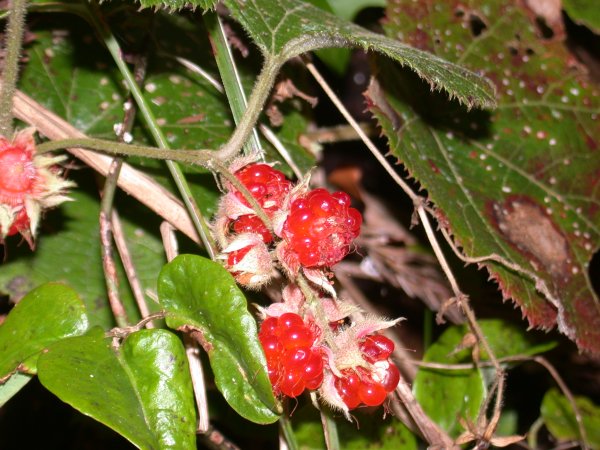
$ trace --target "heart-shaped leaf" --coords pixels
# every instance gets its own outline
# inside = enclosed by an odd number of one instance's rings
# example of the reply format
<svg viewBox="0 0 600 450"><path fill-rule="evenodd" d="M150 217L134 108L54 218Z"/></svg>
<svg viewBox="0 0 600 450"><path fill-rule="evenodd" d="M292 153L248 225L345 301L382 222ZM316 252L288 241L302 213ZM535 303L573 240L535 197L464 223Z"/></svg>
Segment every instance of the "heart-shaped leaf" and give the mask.
<svg viewBox="0 0 600 450"><path fill-rule="evenodd" d="M194 255L180 255L165 266L161 272L158 283L158 294L160 303L167 312L166 319L167 325L175 329L197 332L197 337L208 354L217 386L229 404L242 416L257 423L272 423L278 419L278 408L267 373L265 356L258 340L256 322L247 309L247 302L230 273L220 265L208 259Z"/></svg>
<svg viewBox="0 0 600 450"><path fill-rule="evenodd" d="M185 349L177 336L166 330L142 330L129 335L119 349L113 346L110 338L105 338L101 330L96 328L86 335L63 340L50 346L40 359L38 364L40 380L45 387L65 402L118 432L141 449L195 449L196 416L193 393Z"/></svg>
<svg viewBox="0 0 600 450"><path fill-rule="evenodd" d="M33 374L36 373L37 359L40 352L47 346L54 342L67 337L83 334L88 329L88 320L83 302L74 290L66 285L55 283L47 283L29 292L10 312L0 327L0 379L5 378L17 370Z"/></svg>

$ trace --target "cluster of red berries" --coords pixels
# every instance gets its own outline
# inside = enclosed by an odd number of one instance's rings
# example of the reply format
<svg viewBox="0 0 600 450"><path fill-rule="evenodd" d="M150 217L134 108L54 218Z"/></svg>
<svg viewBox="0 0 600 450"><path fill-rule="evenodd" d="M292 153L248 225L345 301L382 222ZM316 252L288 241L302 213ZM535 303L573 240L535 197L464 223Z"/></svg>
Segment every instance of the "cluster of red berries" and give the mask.
<svg viewBox="0 0 600 450"><path fill-rule="evenodd" d="M369 406L378 406L382 404L389 393L393 391L398 384L400 377L399 370L389 358L395 347L392 341L382 335L369 335L359 344L364 360L371 364L371 370L361 366L351 369L342 369L342 377L335 377L335 386L340 396L349 409L353 409L362 404Z"/></svg>
<svg viewBox="0 0 600 450"><path fill-rule="evenodd" d="M259 338L264 350L267 361L268 373L276 395L282 394L289 397L297 397L306 389L313 390L318 388L323 380L323 358L319 348L313 347L319 335L314 328L304 323L303 319L299 315L292 313L285 313L278 317L267 317L262 323L259 334Z"/></svg>
<svg viewBox="0 0 600 450"><path fill-rule="evenodd" d="M283 227L283 237L289 244L290 250L297 255L299 263L305 267L331 267L348 255L350 243L359 235L362 217L358 211L350 206L351 201L349 196L343 192L330 193L324 189L320 188L311 191L293 201L291 205L289 215Z"/></svg>
<svg viewBox="0 0 600 450"><path fill-rule="evenodd" d="M234 175L244 185L270 218L276 212L291 189L292 184L283 173L266 164L257 163L248 165L237 171ZM238 217L229 224L233 234L252 233L260 235L264 244L269 244L273 241L273 237L261 219L254 214L245 214ZM250 250L250 246L228 253L228 265L232 267L243 259ZM251 207L246 199L239 191L235 191L235 195L243 205Z"/></svg>
<svg viewBox="0 0 600 450"><path fill-rule="evenodd" d="M250 264L243 264L244 260L256 259L259 254L264 262L268 259L263 256L267 249L257 250L263 245L277 247L277 254L284 268L292 273L296 273L299 267L319 269L332 267L349 253L351 242L359 235L362 218L359 212L350 206L350 197L342 192L330 193L324 189L305 190L299 189L293 192L293 184L279 171L266 164L257 163L247 165L234 172L235 177L244 185L274 223L273 233L269 231L260 218L253 213L246 212L250 206L243 194L232 187L229 195L233 195L237 204L247 209L241 213L239 206L233 212L227 209L232 202L223 202L223 215L230 217L226 224L226 241L227 263L236 276L240 275L238 268L243 267L242 273ZM259 274L258 280L264 281L267 268L257 268L254 274ZM240 235L244 236L233 248L228 245ZM249 252L254 249L254 256ZM238 277L238 280L248 278ZM248 234L256 236L251 238Z"/></svg>

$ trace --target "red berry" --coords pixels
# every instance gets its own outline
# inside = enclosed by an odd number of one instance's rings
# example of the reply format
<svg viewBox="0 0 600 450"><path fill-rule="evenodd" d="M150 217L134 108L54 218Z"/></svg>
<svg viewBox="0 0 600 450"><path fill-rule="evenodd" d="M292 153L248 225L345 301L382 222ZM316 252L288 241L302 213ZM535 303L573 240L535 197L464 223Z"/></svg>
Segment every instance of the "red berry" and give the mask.
<svg viewBox="0 0 600 450"><path fill-rule="evenodd" d="M267 335L265 336L260 336L260 341L262 345L268 363L275 362L279 360L283 348L276 335Z"/></svg>
<svg viewBox="0 0 600 450"><path fill-rule="evenodd" d="M394 343L386 337L381 335L368 335L360 344L360 348L362 352L364 359L369 362L372 363L385 360L390 356L394 349Z"/></svg>
<svg viewBox="0 0 600 450"><path fill-rule="evenodd" d="M294 398L300 395L304 390L306 386L303 377L302 371L290 370L285 372L281 381L279 384L279 388L283 394Z"/></svg>
<svg viewBox="0 0 600 450"><path fill-rule="evenodd" d="M303 327L305 326L304 322L300 316L296 314L292 313L285 313L279 316L278 323L278 327L281 329L296 327Z"/></svg>
<svg viewBox="0 0 600 450"><path fill-rule="evenodd" d="M274 335L276 332L278 328L278 319L275 317L267 317L262 323L260 329L259 336Z"/></svg>
<svg viewBox="0 0 600 450"><path fill-rule="evenodd" d="M342 192L331 194L324 189L315 189L293 201L290 208L290 212L283 226L283 237L289 245L291 252L295 253L301 265L308 267L331 267L345 257L349 251L351 242L359 235L362 218L360 214L356 209L349 207L350 199L348 195Z"/></svg>
<svg viewBox="0 0 600 450"><path fill-rule="evenodd" d="M398 369L394 364L390 362L388 368L385 372L380 383L381 385L388 393L393 391L397 386L399 382L400 378L400 373Z"/></svg>
<svg viewBox="0 0 600 450"><path fill-rule="evenodd" d="M281 333L280 337L282 345L287 349L292 349L300 347L310 347L314 341L314 337L311 331L307 327L304 326L300 327L291 327L286 329Z"/></svg>
<svg viewBox="0 0 600 450"><path fill-rule="evenodd" d="M321 371L317 376L311 379L307 379L305 385L306 389L313 390L319 388L323 381L323 372Z"/></svg>
<svg viewBox="0 0 600 450"><path fill-rule="evenodd" d="M341 378L336 378L334 384L343 401L349 409L355 409L361 402L358 392L361 382L357 374L350 370L346 370L342 371L343 377Z"/></svg>
<svg viewBox="0 0 600 450"><path fill-rule="evenodd" d="M285 197L291 189L292 183L287 179L283 173L266 164L248 164L234 174L244 185L249 190L251 194L268 213L277 210L281 205ZM237 193L238 198L245 204L249 206L247 202L241 193Z"/></svg>
<svg viewBox="0 0 600 450"><path fill-rule="evenodd" d="M304 368L304 375L307 380L317 378L323 374L323 362L322 358L319 354L315 352L311 352L305 363Z"/></svg>
<svg viewBox="0 0 600 450"><path fill-rule="evenodd" d="M273 237L266 227L263 222L258 216L252 215L242 215L237 219L233 222L232 226L233 230L236 234L246 233L250 232L253 233L260 234L263 240L263 242L267 244L273 241Z"/></svg>
<svg viewBox="0 0 600 450"><path fill-rule="evenodd" d="M385 399L387 395L385 388L381 385L377 383L373 382L369 380L362 380L362 381L358 389L358 395L360 399L365 405L370 406L377 406L382 404Z"/></svg>
<svg viewBox="0 0 600 450"><path fill-rule="evenodd" d="M299 347L292 349L286 350L283 356L282 361L282 365L287 369L299 369L303 370L311 354L310 348L306 347Z"/></svg>

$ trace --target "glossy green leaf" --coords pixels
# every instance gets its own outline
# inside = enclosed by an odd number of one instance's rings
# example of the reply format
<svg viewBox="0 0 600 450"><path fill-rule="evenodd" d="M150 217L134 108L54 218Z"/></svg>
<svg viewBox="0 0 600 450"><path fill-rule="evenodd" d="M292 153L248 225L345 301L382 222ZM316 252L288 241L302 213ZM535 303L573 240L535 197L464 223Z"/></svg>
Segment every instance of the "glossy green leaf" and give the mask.
<svg viewBox="0 0 600 450"><path fill-rule="evenodd" d="M105 338L101 330L95 329L86 335L62 340L49 347L40 359L38 376L43 385L63 401L118 432L141 449L195 449L196 416L193 393L185 349L177 336L168 331L156 329L138 331L128 336L119 348L114 348L111 338Z"/></svg>
<svg viewBox="0 0 600 450"><path fill-rule="evenodd" d="M572 20L589 28L597 34L600 34L600 10L597 0L563 0L562 6Z"/></svg>
<svg viewBox="0 0 600 450"><path fill-rule="evenodd" d="M486 395L486 386L484 378L478 369L450 370L443 370L424 368L419 368L413 384L413 390L416 398L428 416L452 436L457 437L463 430L459 423L459 418L471 420L476 419L480 407ZM471 362L471 354L469 349L455 352L467 330L465 326L455 326L446 330L435 343L428 348L423 358L424 362L433 362L447 364L453 364Z"/></svg>
<svg viewBox="0 0 600 450"><path fill-rule="evenodd" d="M441 225L450 233L468 256L496 258L483 262L507 298L512 298L521 307L531 326L549 329L556 325L583 350L600 352L600 303L592 287L587 267L600 242L600 203L598 146L600 102L599 92L586 79L586 75L570 65L571 56L560 41L539 39L534 21L515 1L490 0L484 6L476 2L457 5L441 2L434 8L407 0L397 0L388 8L387 33L486 75L495 83L499 96L499 108L493 112L469 111L437 95L408 72L395 69L381 59L379 82L371 85L368 92L370 106L389 141L391 151L427 191L429 198L437 207Z"/></svg>
<svg viewBox="0 0 600 450"><path fill-rule="evenodd" d="M60 280L66 282L76 290L84 301L91 326L99 325L106 329L115 325L108 303L100 249L98 214L100 210L97 194L89 195L82 189L96 189L88 183L93 179L90 172L79 171L70 173L78 176L75 180L79 186L69 194L73 201L65 203L58 210L50 211L45 217L37 240L35 254L24 245L18 246L18 241L8 240L8 262L2 265L0 272L0 291L9 294L15 301L33 287L46 282ZM153 286L164 261L164 251L160 238L152 232L158 229L159 221L149 215L140 205L128 201L122 204L121 219L138 278L143 287ZM122 299L132 320L136 320L139 314L117 255L116 259ZM149 308L156 311L157 305L149 300Z"/></svg>
<svg viewBox="0 0 600 450"><path fill-rule="evenodd" d="M379 52L410 68L430 84L432 88L443 89L463 103L470 106L478 105L488 107L495 105L495 93L489 82L470 71L393 39L372 32L300 0L282 0L275 2L268 0L226 0L225 3L235 19L239 21L264 54L288 59L306 52L323 48L356 47Z"/></svg>
<svg viewBox="0 0 600 450"><path fill-rule="evenodd" d="M278 419L277 412L278 406L273 395L266 369L266 362L262 348L258 340L256 322L247 309L247 302L231 274L220 265L208 259L194 255L181 255L163 267L158 282L158 294L161 305L167 311L166 322L172 328L187 331L197 331L201 343L208 354L215 378L216 385L230 405L242 416L257 423L272 423Z"/></svg>
<svg viewBox="0 0 600 450"><path fill-rule="evenodd" d="M47 346L63 338L82 334L88 329L88 319L85 308L81 299L73 289L65 285L56 283L48 283L37 288L28 293L10 312L0 327L0 379L5 378L16 370L35 374L38 355Z"/></svg>
<svg viewBox="0 0 600 450"><path fill-rule="evenodd" d="M546 393L542 401L541 410L541 415L547 428L552 434L556 438L560 441L581 440L581 438L573 409L568 399L555 388L553 388ZM575 402L581 414L589 448L596 449L600 448L600 407L594 404L587 397L575 397Z"/></svg>

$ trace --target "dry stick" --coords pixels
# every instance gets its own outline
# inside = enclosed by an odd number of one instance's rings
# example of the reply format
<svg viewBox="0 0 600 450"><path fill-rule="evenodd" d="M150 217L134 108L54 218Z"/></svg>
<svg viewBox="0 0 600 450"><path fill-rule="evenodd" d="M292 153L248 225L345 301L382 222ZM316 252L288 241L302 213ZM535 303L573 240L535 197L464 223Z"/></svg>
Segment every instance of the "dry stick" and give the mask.
<svg viewBox="0 0 600 450"><path fill-rule="evenodd" d="M119 295L118 288L118 279L114 259L112 256L112 235L110 221L103 209L99 216L102 262L105 275L109 304L115 319L116 323L119 328L126 328L129 324L128 316Z"/></svg>
<svg viewBox="0 0 600 450"><path fill-rule="evenodd" d="M200 358L200 349L196 340L191 337L188 333L183 333L183 338L191 376L196 404L198 411L198 417L197 432L203 434L207 433L210 429L210 425L205 381ZM160 230L167 261L172 261L178 254L178 245L174 229L168 222L163 222L160 227Z"/></svg>
<svg viewBox="0 0 600 450"><path fill-rule="evenodd" d="M200 243L200 239L193 224L189 218L187 211L181 202L167 190L150 177L125 163L121 169L118 185L121 189L145 205L195 242ZM74 127L21 92L17 91L13 100L13 112L16 117L34 126L39 132L53 140L73 138L85 138L86 136ZM77 148L69 148L69 152L101 174L106 176L113 158L95 152Z"/></svg>
<svg viewBox="0 0 600 450"><path fill-rule="evenodd" d="M122 262L124 269L135 299L142 317L146 317L150 315L150 311L146 302L143 290L128 247L122 227L121 221L116 210L113 210L111 220L113 237ZM146 324L146 329L155 328L151 321Z"/></svg>
<svg viewBox="0 0 600 450"><path fill-rule="evenodd" d="M402 188L415 204L421 203L422 199L413 192L407 184L395 171L360 127L312 63L307 62L306 67L322 88L340 112L361 138L367 147L397 184ZM428 442L433 445L442 445L443 448L454 448L453 440L430 419L425 413L414 397L410 388L402 379L396 390L397 394L404 403L408 411Z"/></svg>
<svg viewBox="0 0 600 450"><path fill-rule="evenodd" d="M112 161L106 176L102 193L101 206L101 210L99 218L100 224L100 231L102 250L102 262L105 275L108 296L110 305L118 325L121 326L128 324L128 320L126 312L120 298L118 278L116 273L112 247L113 237L113 228L112 223L115 216L113 206L116 189L120 171L123 163L122 158L116 157ZM118 140L123 142L125 134L130 131L133 125L135 117L135 108L126 109L121 129L117 136ZM139 79L143 78L145 71L145 64L142 58L136 64L136 77ZM146 316L148 314L143 314L142 317Z"/></svg>
<svg viewBox="0 0 600 450"><path fill-rule="evenodd" d="M496 397L496 401L491 419L486 427L482 437L489 442L491 438L500 418L505 381L504 372L477 322L475 315L468 303L467 297L462 293L447 261L438 242L426 212L422 204L417 206L417 212L426 232L428 239L444 273L449 281L455 297L467 319L471 329L486 352L496 371L496 380L489 393L480 412L480 424L485 418L485 414L487 407L489 401L495 393Z"/></svg>

